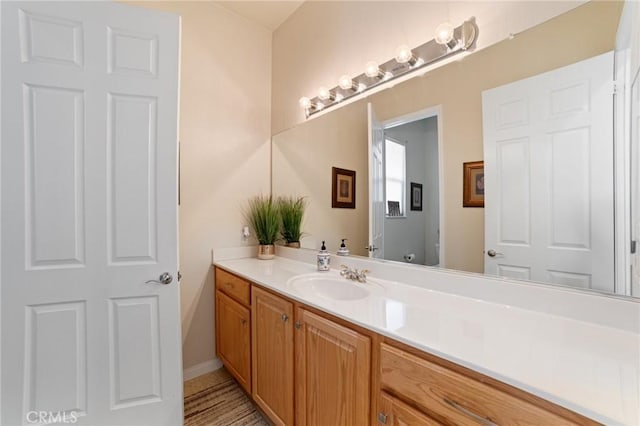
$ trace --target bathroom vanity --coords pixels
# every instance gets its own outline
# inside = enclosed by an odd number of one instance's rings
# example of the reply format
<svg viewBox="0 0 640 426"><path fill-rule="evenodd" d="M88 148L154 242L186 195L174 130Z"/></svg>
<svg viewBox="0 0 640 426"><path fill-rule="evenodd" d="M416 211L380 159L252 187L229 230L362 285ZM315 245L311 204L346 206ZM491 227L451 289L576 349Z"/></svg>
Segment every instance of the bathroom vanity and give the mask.
<svg viewBox="0 0 640 426"><path fill-rule="evenodd" d="M387 424L391 425L468 424L635 424L639 422L640 304L636 301L585 293L576 293L545 286L427 268L373 261L356 257L332 259L354 268L372 270L366 284L348 281L335 269L325 273L317 273L312 251L281 248L273 261L258 261L250 248L215 251L214 257L216 290L216 352L221 361L274 424Z"/></svg>

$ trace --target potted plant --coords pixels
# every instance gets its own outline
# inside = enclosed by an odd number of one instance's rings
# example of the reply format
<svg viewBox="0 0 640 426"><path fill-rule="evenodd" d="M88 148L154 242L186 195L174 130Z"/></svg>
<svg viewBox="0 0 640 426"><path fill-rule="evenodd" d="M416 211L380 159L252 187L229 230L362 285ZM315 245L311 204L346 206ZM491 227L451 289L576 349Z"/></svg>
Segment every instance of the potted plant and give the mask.
<svg viewBox="0 0 640 426"><path fill-rule="evenodd" d="M302 235L301 229L301 225L306 206L306 201L305 197L280 197L278 200L278 208L280 213L282 224L281 235L286 242L286 246L300 248L300 239Z"/></svg>
<svg viewBox="0 0 640 426"><path fill-rule="evenodd" d="M277 238L280 227L280 217L277 203L269 196L259 195L249 200L246 217L253 232L259 243L258 254L258 259L272 259L275 255L275 249L274 244Z"/></svg>

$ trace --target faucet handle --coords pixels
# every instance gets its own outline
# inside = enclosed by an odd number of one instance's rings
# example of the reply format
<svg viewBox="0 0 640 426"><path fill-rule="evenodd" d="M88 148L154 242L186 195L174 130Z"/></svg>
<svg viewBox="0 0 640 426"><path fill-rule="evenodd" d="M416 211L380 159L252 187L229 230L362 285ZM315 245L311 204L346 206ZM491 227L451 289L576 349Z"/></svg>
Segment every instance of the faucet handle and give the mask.
<svg viewBox="0 0 640 426"><path fill-rule="evenodd" d="M343 264L341 265L340 266L341 269L340 274L342 276L344 276L349 273L349 267Z"/></svg>
<svg viewBox="0 0 640 426"><path fill-rule="evenodd" d="M356 272L358 282L365 283L367 278L366 275L366 274L370 272L368 269L364 269L359 272L360 273Z"/></svg>

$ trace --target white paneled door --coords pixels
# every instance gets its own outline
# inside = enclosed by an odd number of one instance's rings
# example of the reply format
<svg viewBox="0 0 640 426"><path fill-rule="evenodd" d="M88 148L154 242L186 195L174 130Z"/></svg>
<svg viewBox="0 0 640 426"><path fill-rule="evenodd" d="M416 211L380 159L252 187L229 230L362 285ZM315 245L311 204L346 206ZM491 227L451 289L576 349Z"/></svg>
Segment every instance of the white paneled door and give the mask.
<svg viewBox="0 0 640 426"><path fill-rule="evenodd" d="M484 159L485 165L485 272L496 275L614 292L613 139L613 51L563 68L483 92Z"/></svg>
<svg viewBox="0 0 640 426"><path fill-rule="evenodd" d="M180 21L177 16L106 2L2 2L2 124L1 169L2 189L1 337L1 425L16 425L54 422L93 425L177 425L182 423L181 339L177 274L177 136ZM167 272L165 284L150 281Z"/></svg>
<svg viewBox="0 0 640 426"><path fill-rule="evenodd" d="M381 123L377 119L371 103L368 103L368 128L369 174L369 198L370 202L369 209L369 257L378 258L384 258L384 235L385 205L385 182L383 162L384 160L384 129Z"/></svg>

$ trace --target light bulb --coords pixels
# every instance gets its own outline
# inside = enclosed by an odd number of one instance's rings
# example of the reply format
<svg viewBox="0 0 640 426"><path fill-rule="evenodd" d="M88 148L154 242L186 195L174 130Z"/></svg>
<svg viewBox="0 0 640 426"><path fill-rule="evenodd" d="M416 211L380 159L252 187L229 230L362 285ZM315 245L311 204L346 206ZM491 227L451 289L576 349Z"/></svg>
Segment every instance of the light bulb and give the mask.
<svg viewBox="0 0 640 426"><path fill-rule="evenodd" d="M326 87L323 86L318 89L318 97L322 100L326 100L330 98L331 97L331 93L330 92Z"/></svg>
<svg viewBox="0 0 640 426"><path fill-rule="evenodd" d="M306 109L310 107L311 106L311 102L309 98L307 97L302 97L299 99L299 103L301 107Z"/></svg>
<svg viewBox="0 0 640 426"><path fill-rule="evenodd" d="M453 39L454 33L454 28L452 24L448 22L443 22L445 23L440 24L436 29L435 41L440 44L445 45L449 43Z"/></svg>
<svg viewBox="0 0 640 426"><path fill-rule="evenodd" d="M352 89L353 85L353 81L348 75L344 75L339 78L339 85L343 90L347 90Z"/></svg>
<svg viewBox="0 0 640 426"><path fill-rule="evenodd" d="M377 63L373 61L369 61L365 66L365 74L369 77L375 77L379 76L380 72L380 70Z"/></svg>
<svg viewBox="0 0 640 426"><path fill-rule="evenodd" d="M413 53L411 49L406 45L401 45L396 49L396 53L395 60L399 63L403 64L409 62L413 57Z"/></svg>

